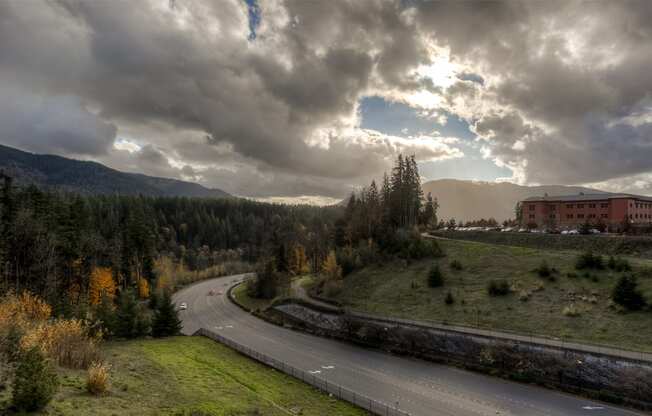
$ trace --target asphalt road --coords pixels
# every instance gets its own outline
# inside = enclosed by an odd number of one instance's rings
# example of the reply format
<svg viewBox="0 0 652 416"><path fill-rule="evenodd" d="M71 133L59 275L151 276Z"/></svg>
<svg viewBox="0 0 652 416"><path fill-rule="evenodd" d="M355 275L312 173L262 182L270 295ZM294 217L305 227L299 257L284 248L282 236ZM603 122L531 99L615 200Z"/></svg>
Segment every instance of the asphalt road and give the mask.
<svg viewBox="0 0 652 416"><path fill-rule="evenodd" d="M601 403L532 386L512 382L425 361L391 355L345 343L301 333L270 324L245 312L227 299L226 292L229 286L243 276L230 276L202 282L184 289L173 296L176 303L186 302L189 308L181 313L184 334L191 334L201 327L217 332L225 337L301 369L318 374L327 380L382 402L395 405L415 416L476 416L480 415L559 416L597 415L602 416L641 415L635 412ZM208 296L209 290L222 291L221 295Z"/></svg>

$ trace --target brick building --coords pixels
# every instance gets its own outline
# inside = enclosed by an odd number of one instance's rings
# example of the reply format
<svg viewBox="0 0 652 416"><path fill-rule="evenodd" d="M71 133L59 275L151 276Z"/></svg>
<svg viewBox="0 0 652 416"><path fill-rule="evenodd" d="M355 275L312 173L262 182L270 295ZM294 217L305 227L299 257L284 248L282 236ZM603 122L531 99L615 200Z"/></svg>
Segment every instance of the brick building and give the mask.
<svg viewBox="0 0 652 416"><path fill-rule="evenodd" d="M652 197L624 194L603 193L597 194L587 194L581 193L577 195L531 197L521 201L522 225L528 225L543 229L576 229L582 224L588 222L594 225L604 224L607 228L614 231L622 230L626 220L633 226L652 225Z"/></svg>

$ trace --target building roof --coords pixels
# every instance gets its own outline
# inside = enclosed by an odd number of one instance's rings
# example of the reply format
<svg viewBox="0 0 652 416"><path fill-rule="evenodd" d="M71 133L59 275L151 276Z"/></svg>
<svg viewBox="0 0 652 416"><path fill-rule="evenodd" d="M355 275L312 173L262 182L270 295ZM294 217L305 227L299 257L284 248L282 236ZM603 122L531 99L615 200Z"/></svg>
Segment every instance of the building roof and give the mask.
<svg viewBox="0 0 652 416"><path fill-rule="evenodd" d="M582 201L595 201L615 199L633 199L652 202L652 197L629 194L621 193L599 193L587 194L581 193L579 194L555 196L535 196L524 199L524 202L549 201L563 202Z"/></svg>

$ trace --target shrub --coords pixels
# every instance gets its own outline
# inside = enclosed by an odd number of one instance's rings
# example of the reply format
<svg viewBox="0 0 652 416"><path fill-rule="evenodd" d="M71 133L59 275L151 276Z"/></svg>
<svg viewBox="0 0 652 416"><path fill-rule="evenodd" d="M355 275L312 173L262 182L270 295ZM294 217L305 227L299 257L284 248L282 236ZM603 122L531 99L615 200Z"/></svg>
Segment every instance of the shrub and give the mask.
<svg viewBox="0 0 652 416"><path fill-rule="evenodd" d="M624 272L633 270L630 264L627 260L620 257L615 258L611 255L607 263L607 267L612 270L619 272Z"/></svg>
<svg viewBox="0 0 652 416"><path fill-rule="evenodd" d="M552 272L548 264L544 259L542 262L535 270L539 277L546 277L546 278L551 276Z"/></svg>
<svg viewBox="0 0 652 416"><path fill-rule="evenodd" d="M20 411L26 411L30 412L42 409L48 404L58 389L58 381L56 373L37 347L33 347L22 354L16 370L13 383L12 404Z"/></svg>
<svg viewBox="0 0 652 416"><path fill-rule="evenodd" d="M434 264L431 268L428 275L428 286L432 288L440 287L444 285L444 278L438 264Z"/></svg>
<svg viewBox="0 0 652 416"><path fill-rule="evenodd" d="M445 299L445 304L448 305L452 305L455 301L454 296L453 298L452 292L449 291L446 296Z"/></svg>
<svg viewBox="0 0 652 416"><path fill-rule="evenodd" d="M329 279L324 283L323 292L326 297L335 297L341 293L343 288L343 285L341 280L331 280Z"/></svg>
<svg viewBox="0 0 652 416"><path fill-rule="evenodd" d="M88 367L87 376L86 388L88 392L94 395L100 395L109 390L109 375L110 365L100 362L94 362Z"/></svg>
<svg viewBox="0 0 652 416"><path fill-rule="evenodd" d="M636 278L633 276L622 276L618 281L612 292L612 300L616 303L624 307L629 310L641 310L646 304L646 300L638 289Z"/></svg>
<svg viewBox="0 0 652 416"><path fill-rule="evenodd" d="M503 296L509 294L510 290L509 283L504 279L492 279L488 284L487 289L489 296Z"/></svg>
<svg viewBox="0 0 652 416"><path fill-rule="evenodd" d="M565 307L564 308L562 312L564 316L571 317L576 317L580 315L581 313L579 309L573 304L572 304Z"/></svg>
<svg viewBox="0 0 652 416"><path fill-rule="evenodd" d="M595 269L600 270L604 269L604 264L602 256L598 255L594 255L591 251L587 251L579 256L576 261L576 266L575 264L576 269L580 270L585 269Z"/></svg>
<svg viewBox="0 0 652 416"><path fill-rule="evenodd" d="M38 325L27 332L21 339L21 347L24 352L37 346L43 354L56 361L59 365L70 368L87 368L89 364L99 358L99 337L90 335L90 329L86 322L78 319L60 319Z"/></svg>
<svg viewBox="0 0 652 416"><path fill-rule="evenodd" d="M578 277L577 273L573 272L569 272L565 275L569 278L573 279Z"/></svg>
<svg viewBox="0 0 652 416"><path fill-rule="evenodd" d="M463 269L463 267L462 263L458 260L452 260L450 264L450 267L451 269L459 271Z"/></svg>
<svg viewBox="0 0 652 416"><path fill-rule="evenodd" d="M164 337L177 335L180 333L182 325L178 315L178 313L173 303L169 292L165 291L161 299L159 300L158 305L152 325L152 336L157 337Z"/></svg>

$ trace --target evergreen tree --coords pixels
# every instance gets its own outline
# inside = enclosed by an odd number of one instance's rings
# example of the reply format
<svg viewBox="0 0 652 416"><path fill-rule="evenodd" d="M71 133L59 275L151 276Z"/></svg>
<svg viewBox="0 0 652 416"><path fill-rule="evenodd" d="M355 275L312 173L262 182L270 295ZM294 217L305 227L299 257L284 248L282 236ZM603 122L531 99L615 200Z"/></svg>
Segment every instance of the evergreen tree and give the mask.
<svg viewBox="0 0 652 416"><path fill-rule="evenodd" d="M613 290L612 297L613 301L629 310L635 311L641 309L646 305L646 301L642 294L638 289L636 278L633 276L621 276Z"/></svg>
<svg viewBox="0 0 652 416"><path fill-rule="evenodd" d="M20 411L33 412L44 408L50 401L56 393L59 384L56 372L45 358L37 347L33 347L24 353L20 358L18 365L16 369L13 383L12 400L14 406Z"/></svg>
<svg viewBox="0 0 652 416"><path fill-rule="evenodd" d="M165 291L158 303L158 307L155 314L152 324L152 336L157 337L164 337L178 335L180 332L182 327L181 322L178 316L178 313L173 303L169 292Z"/></svg>
<svg viewBox="0 0 652 416"><path fill-rule="evenodd" d="M434 288L443 286L444 282L444 278L442 273L438 264L434 264L431 268L428 275L428 286Z"/></svg>
<svg viewBox="0 0 652 416"><path fill-rule="evenodd" d="M100 326L105 337L110 337L115 334L116 328L116 313L113 299L105 293L102 295L100 303L95 307L95 318L100 322Z"/></svg>
<svg viewBox="0 0 652 416"><path fill-rule="evenodd" d="M141 336L146 335L149 329L149 321L142 308L138 303L136 296L133 290L127 289L120 294L116 316L116 321L115 332L116 336L124 338L135 338Z"/></svg>

